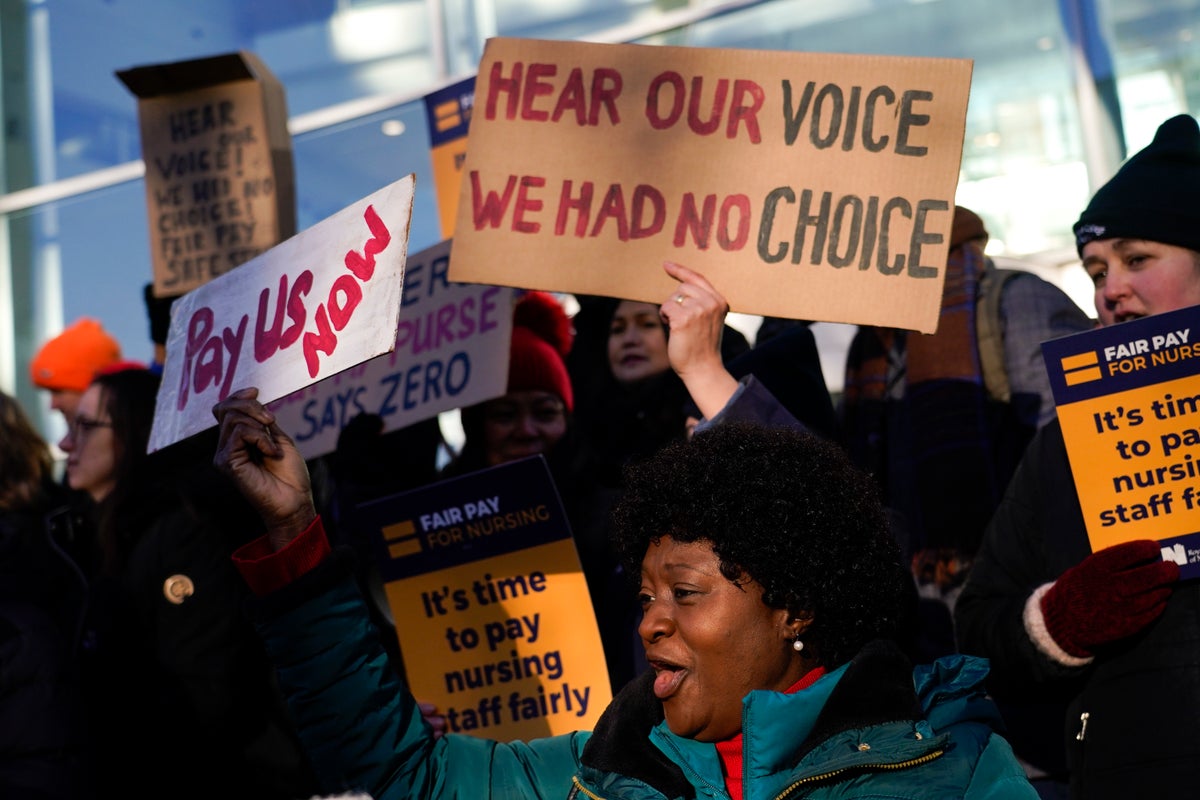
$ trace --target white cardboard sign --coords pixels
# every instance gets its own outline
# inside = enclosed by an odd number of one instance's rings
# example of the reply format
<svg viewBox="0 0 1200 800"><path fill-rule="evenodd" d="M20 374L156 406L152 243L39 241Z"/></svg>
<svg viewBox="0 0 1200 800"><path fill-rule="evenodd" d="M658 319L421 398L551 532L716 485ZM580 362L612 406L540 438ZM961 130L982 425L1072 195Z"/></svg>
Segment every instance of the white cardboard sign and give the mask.
<svg viewBox="0 0 1200 800"><path fill-rule="evenodd" d="M395 344L414 191L415 177L410 175L348 207L246 263L179 298L173 306L164 371L148 448L152 452L213 426L212 406L238 389L257 385L261 402L269 402L390 350Z"/></svg>
<svg viewBox="0 0 1200 800"><path fill-rule="evenodd" d="M306 459L335 451L340 430L361 412L382 416L385 432L402 428L451 409L468 406L506 393L513 307L517 290L505 287L450 282L448 278L450 245L448 240L407 258L401 313L393 350L278 400L269 406Z"/></svg>

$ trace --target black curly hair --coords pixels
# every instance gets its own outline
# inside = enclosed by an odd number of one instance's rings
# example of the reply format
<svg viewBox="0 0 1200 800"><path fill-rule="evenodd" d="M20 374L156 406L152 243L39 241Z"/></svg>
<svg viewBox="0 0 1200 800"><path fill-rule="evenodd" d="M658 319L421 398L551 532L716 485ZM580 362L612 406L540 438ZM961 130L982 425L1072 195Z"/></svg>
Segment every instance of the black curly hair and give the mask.
<svg viewBox="0 0 1200 800"><path fill-rule="evenodd" d="M763 586L766 605L813 617L803 639L823 667L833 668L851 659L868 640L895 637L902 611L904 572L873 482L853 466L838 446L804 432L739 423L713 426L687 442L675 443L626 471L626 492L614 512L614 545L628 576L639 576L647 547L666 536L681 542L709 542L720 561L721 574L733 582L748 576Z"/></svg>

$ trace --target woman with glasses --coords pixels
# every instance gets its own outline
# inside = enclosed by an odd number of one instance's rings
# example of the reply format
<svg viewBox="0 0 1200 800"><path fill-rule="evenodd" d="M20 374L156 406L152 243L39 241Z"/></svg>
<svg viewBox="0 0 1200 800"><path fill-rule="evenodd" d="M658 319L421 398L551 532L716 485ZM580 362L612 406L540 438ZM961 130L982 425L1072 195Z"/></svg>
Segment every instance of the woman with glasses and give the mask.
<svg viewBox="0 0 1200 800"><path fill-rule="evenodd" d="M212 444L204 435L148 456L146 452L160 378L144 369L123 369L97 376L82 395L74 421L59 446L67 453L66 476L71 488L87 494L95 504L84 525L96 552L93 567L84 566L89 584L89 611L80 654L94 763L96 796L285 798L312 794L311 776L276 700L270 671L239 608L244 594L227 556L240 542L229 535L247 523L248 509L201 453Z"/></svg>

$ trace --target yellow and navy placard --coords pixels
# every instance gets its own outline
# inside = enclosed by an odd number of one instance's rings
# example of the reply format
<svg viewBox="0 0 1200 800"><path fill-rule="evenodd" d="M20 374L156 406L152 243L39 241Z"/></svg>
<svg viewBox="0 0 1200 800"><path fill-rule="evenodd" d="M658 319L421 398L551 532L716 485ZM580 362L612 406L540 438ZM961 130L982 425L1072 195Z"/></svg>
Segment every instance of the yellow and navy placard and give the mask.
<svg viewBox="0 0 1200 800"><path fill-rule="evenodd" d="M434 702L447 719L448 730L502 740L527 739L592 728L611 699L609 678L592 606L566 517L544 459L539 455L363 505L358 512L377 536L378 563L395 623L412 692L419 701Z"/></svg>
<svg viewBox="0 0 1200 800"><path fill-rule="evenodd" d="M474 102L475 76L462 81L425 96L426 114L431 143L431 156L442 238L448 239L453 237L458 207L463 164L465 160L468 133Z"/></svg>
<svg viewBox="0 0 1200 800"><path fill-rule="evenodd" d="M1192 307L1050 341L1042 345L1074 478L1093 551L1126 541L1145 538L1161 541L1164 559L1175 560L1185 577L1200 576L1200 307Z"/></svg>

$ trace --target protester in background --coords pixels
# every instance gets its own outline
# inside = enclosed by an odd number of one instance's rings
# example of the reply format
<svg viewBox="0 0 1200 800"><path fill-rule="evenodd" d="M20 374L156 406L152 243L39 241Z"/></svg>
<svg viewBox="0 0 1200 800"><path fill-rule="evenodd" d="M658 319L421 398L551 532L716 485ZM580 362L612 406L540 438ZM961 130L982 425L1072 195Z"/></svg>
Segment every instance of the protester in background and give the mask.
<svg viewBox="0 0 1200 800"><path fill-rule="evenodd" d="M0 796L7 798L41 798L45 800L73 800L94 797L87 781L82 703L74 652L84 606L85 582L50 541L43 520L44 515L62 496L62 488L53 481L50 451L13 397L0 392Z"/></svg>
<svg viewBox="0 0 1200 800"><path fill-rule="evenodd" d="M1007 745L992 730L999 717L980 689L987 665L959 656L916 672L890 642L903 573L870 484L833 445L801 432L731 424L673 444L630 473L630 489L618 509L617 546L639 589L644 616L638 630L652 668L617 695L594 731L523 742L502 743L450 733L436 744L403 683L379 665L378 648L352 582L329 550L309 494L302 458L251 389L233 394L214 409L222 425L217 460L258 508L269 532L235 556L247 580L265 600L255 612L325 787L365 786L377 797L448 797L466 794L536 798L576 794L607 798L712 796L773 797L808 782L808 797L1034 797Z"/></svg>
<svg viewBox="0 0 1200 800"><path fill-rule="evenodd" d="M982 252L989 235L976 213L960 206L955 209L938 330L931 336L894 329L860 326L848 352L841 420L847 448L856 463L876 477L886 504L896 512L898 528L922 595L931 602L924 604L932 657L954 651L951 612L984 530L1026 446L1039 425L1054 418L1054 403L1040 349L1042 341L1093 328L1093 322L1064 292L1030 272L998 269Z"/></svg>
<svg viewBox="0 0 1200 800"><path fill-rule="evenodd" d="M576 415L580 432L582 461L606 483L613 483L613 477L629 459L654 452L666 443L680 438L686 433L686 390L671 369L667 356L668 330L657 305L613 298L580 296L580 309L573 319L577 341L566 363L580 408ZM722 314L717 344L721 362L728 363L750 349L744 335L724 323Z"/></svg>
<svg viewBox="0 0 1200 800"><path fill-rule="evenodd" d="M1045 731L1063 732L1072 798L1183 797L1193 795L1200 780L1200 583L1177 583L1178 566L1163 559L1156 541L1127 542L1092 553L1060 425L1054 420L1034 438L992 520L955 611L959 649L991 658L995 671L990 689L1005 702L1017 751L1051 772L1063 759L1063 745L1046 747L1040 740ZM1193 117L1182 115L1163 122L1150 145L1129 159L1092 199L1074 227L1078 250L1095 288L1095 306L1102 324L1109 325L1200 304L1200 129Z"/></svg>
<svg viewBox="0 0 1200 800"><path fill-rule="evenodd" d="M580 457L589 471L608 486L618 481L621 467L635 457L652 453L667 443L683 437L687 394L682 384L669 367L666 329L655 304L605 298L592 301L586 320L576 316L576 329L581 335L577 348L570 361L579 408L577 416L580 440Z"/></svg>
<svg viewBox="0 0 1200 800"><path fill-rule="evenodd" d="M79 319L61 333L44 344L30 362L31 379L35 386L50 391L50 408L61 412L68 426L73 423L76 408L82 394L99 371L122 360L120 346L103 328L99 321L85 317Z"/></svg>
<svg viewBox="0 0 1200 800"><path fill-rule="evenodd" d="M166 354L166 346L170 328L170 310L177 296L159 297L155 294L153 283L146 283L143 288L143 298L147 313L149 333L153 351L153 357L148 367L153 372L160 374L165 364Z"/></svg>
<svg viewBox="0 0 1200 800"><path fill-rule="evenodd" d="M101 374L82 394L72 426L60 446L68 454L67 479L71 488L88 493L96 505L88 523L95 556L85 567L89 581L89 612L81 656L96 772L95 786L100 797L214 797L289 798L313 793L311 777L274 689L273 673L240 609L244 591L227 558L253 521L240 497L197 451L213 442L205 435L152 455L145 454L160 379L143 368Z"/></svg>
<svg viewBox="0 0 1200 800"><path fill-rule="evenodd" d="M556 448L567 436L574 407L574 394L564 360L572 348L573 334L570 321L558 300L548 293L534 291L523 294L514 308L508 377L505 395L462 409L461 413L464 441L461 452L443 473L446 478L536 455L544 455L558 473L561 457Z"/></svg>

